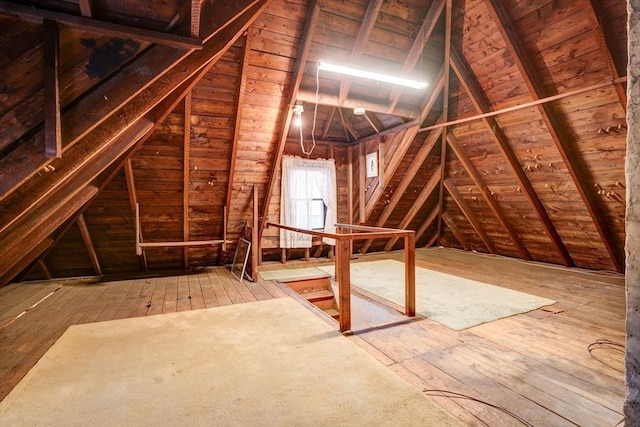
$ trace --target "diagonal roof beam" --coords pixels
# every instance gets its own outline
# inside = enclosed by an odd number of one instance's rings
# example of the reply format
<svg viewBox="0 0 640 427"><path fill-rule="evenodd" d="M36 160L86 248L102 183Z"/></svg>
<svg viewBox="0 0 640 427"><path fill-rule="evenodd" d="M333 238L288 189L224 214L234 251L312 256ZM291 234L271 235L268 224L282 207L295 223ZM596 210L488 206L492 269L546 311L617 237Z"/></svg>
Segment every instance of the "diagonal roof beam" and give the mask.
<svg viewBox="0 0 640 427"><path fill-rule="evenodd" d="M312 0L309 5L308 14L297 53L297 57L292 80L288 90L287 101L287 107L289 111L285 111L285 118L282 123L279 140L277 144L264 199L260 227L259 239L261 239L266 225L269 211L269 207L277 178L277 174L280 169L283 154L292 118L292 112L290 106L292 106L297 99L298 91L304 73L304 69L308 58L313 36L320 12L320 7L317 0Z"/></svg>
<svg viewBox="0 0 640 427"><path fill-rule="evenodd" d="M393 157L389 160L386 169L383 171L384 175L383 182L388 184L396 172L407 151L413 142L421 126L418 124L407 129L398 145L398 147L394 153ZM438 74L435 84L431 86L431 91L425 100L420 115L419 124L424 121L439 96L444 84L444 66ZM365 211L367 220L382 196L384 192L385 187L381 186L377 186L368 200Z"/></svg>
<svg viewBox="0 0 640 427"><path fill-rule="evenodd" d="M399 226L400 229L406 229L413 220L428 198L439 184L441 176L441 166L438 166L434 171L432 175L415 200L412 205L405 214ZM385 247L385 251L390 251L397 241L399 237L395 237L390 239Z"/></svg>
<svg viewBox="0 0 640 427"><path fill-rule="evenodd" d="M483 122L489 133L501 151L518 184L531 204L536 215L540 220L547 235L551 240L562 261L565 266L574 266L573 260L547 212L520 163L500 125L494 117L482 117ZM486 113L491 110L489 101L477 81L473 73L462 56L452 47L451 52L451 65L461 84L469 96L471 101L479 113Z"/></svg>
<svg viewBox="0 0 640 427"><path fill-rule="evenodd" d="M505 216L497 201L493 196L493 192L491 192L473 163L457 140L450 131L447 135L447 143L454 153L473 182L476 187L480 190L480 194L498 220L506 230L511 240L518 250L523 259L529 260L533 259L516 231Z"/></svg>
<svg viewBox="0 0 640 427"><path fill-rule="evenodd" d="M86 248L94 270L96 276L102 276L102 272L97 254L95 250L91 236L83 214L81 213L76 221Z"/></svg>
<svg viewBox="0 0 640 427"><path fill-rule="evenodd" d="M592 191L588 190L591 179L578 151L574 149L575 143L565 130L566 126L552 108L550 104L539 104L537 108L558 151L587 210L615 267L618 272L624 272L624 255L620 249L624 246L614 243L614 235L610 230L602 214ZM546 90L538 74L529 60L523 45L514 28L507 12L500 0L489 0L487 4L489 13L496 24L507 46L507 49L513 58L532 96L536 100L546 97Z"/></svg>
<svg viewBox="0 0 640 427"><path fill-rule="evenodd" d="M338 107L331 107L328 115L324 125L323 131L321 136L321 140L325 140L326 142L334 117L334 116Z"/></svg>
<svg viewBox="0 0 640 427"><path fill-rule="evenodd" d="M431 36L441 15L445 5L445 0L435 0L432 4L428 12L409 52L406 58L400 73L402 75L408 75L415 67L421 55L425 45ZM390 114L395 109L404 88L396 86L392 90L389 98L390 104L388 111Z"/></svg>
<svg viewBox="0 0 640 427"><path fill-rule="evenodd" d="M431 212L428 214L425 220L421 226L416 231L416 241L425 233L428 228L434 221L438 216L438 205L435 205Z"/></svg>
<svg viewBox="0 0 640 427"><path fill-rule="evenodd" d="M43 50L44 76L43 80L44 92L44 126L45 156L49 158L61 158L62 152L61 112L60 91L60 51L59 28L57 22L45 19L43 23Z"/></svg>
<svg viewBox="0 0 640 427"><path fill-rule="evenodd" d="M456 238L463 248L463 249L468 251L470 248L468 242L462 233L457 227L453 219L447 211L442 213L441 217L446 226L448 227L454 236Z"/></svg>
<svg viewBox="0 0 640 427"><path fill-rule="evenodd" d="M604 57L608 67L611 79L614 80L621 76L612 54L607 38L605 34L600 20L598 16L598 8L602 7L593 0L583 0L583 9L591 26L595 38L596 38L599 50ZM615 89L622 107L626 113L627 102L627 98L625 89L623 85L614 85Z"/></svg>
<svg viewBox="0 0 640 427"><path fill-rule="evenodd" d="M471 208L461 195L452 181L448 178L444 180L444 185L447 191L452 197L458 206L481 239L491 254L495 254L498 252L490 237L487 234Z"/></svg>
<svg viewBox="0 0 640 427"><path fill-rule="evenodd" d="M366 11L364 17L349 58L350 63L357 63L363 52L367 41L374 26L384 0L373 0L370 1ZM339 94L339 98L340 106L344 102L351 86L351 79L348 77L343 77L340 87Z"/></svg>

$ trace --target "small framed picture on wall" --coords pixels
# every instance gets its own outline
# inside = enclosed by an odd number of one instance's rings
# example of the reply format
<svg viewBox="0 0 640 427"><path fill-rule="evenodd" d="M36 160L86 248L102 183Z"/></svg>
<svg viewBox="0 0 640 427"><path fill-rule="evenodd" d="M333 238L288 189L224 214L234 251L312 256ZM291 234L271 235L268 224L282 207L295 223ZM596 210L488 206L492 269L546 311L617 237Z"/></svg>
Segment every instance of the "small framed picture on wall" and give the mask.
<svg viewBox="0 0 640 427"><path fill-rule="evenodd" d="M378 177L378 155L377 150L376 152L368 153L366 156L366 178Z"/></svg>

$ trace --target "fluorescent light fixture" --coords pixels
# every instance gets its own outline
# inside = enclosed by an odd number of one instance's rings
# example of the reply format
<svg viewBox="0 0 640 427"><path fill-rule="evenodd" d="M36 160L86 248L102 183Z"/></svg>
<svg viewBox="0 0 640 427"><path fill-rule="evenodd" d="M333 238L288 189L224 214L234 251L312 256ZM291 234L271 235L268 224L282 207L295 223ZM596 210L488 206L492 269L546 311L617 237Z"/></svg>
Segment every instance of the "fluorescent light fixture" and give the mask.
<svg viewBox="0 0 640 427"><path fill-rule="evenodd" d="M417 89L422 89L426 87L427 83L423 81L418 81L381 73L374 72L352 67L329 63L321 59L317 63L318 69L331 72L375 80Z"/></svg>

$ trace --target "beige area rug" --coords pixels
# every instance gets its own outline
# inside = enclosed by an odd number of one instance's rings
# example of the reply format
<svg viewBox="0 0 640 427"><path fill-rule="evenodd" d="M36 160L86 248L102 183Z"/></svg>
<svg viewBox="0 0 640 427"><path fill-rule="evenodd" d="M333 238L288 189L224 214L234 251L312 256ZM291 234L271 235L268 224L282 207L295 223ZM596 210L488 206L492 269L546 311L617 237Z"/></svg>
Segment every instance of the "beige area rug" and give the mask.
<svg viewBox="0 0 640 427"><path fill-rule="evenodd" d="M283 269L275 270L259 271L260 276L265 280L283 281L295 279L300 279L323 276L327 276L326 272L314 267L306 267L302 268Z"/></svg>
<svg viewBox="0 0 640 427"><path fill-rule="evenodd" d="M139 318L72 326L63 335L0 404L0 426L314 426L337 425L364 426L394 425L411 426L461 426L459 422L335 330L290 297L237 305Z"/></svg>
<svg viewBox="0 0 640 427"><path fill-rule="evenodd" d="M455 330L460 330L502 318L526 312L555 303L555 301L529 294L471 280L419 267L416 267L416 311L421 315ZM369 262L351 263L350 269L352 285L404 307L405 303L404 284L404 263L393 260L382 260ZM318 268L334 276L334 266L323 266Z"/></svg>

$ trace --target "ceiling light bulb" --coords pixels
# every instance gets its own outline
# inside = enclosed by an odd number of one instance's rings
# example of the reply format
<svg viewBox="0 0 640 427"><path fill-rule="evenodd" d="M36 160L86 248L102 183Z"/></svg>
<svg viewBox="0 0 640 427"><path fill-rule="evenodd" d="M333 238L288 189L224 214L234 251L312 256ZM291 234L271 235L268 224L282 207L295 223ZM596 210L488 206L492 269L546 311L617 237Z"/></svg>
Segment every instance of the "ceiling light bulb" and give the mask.
<svg viewBox="0 0 640 427"><path fill-rule="evenodd" d="M329 63L321 59L317 61L318 69L331 72L375 80L408 87L418 89L422 89L427 86L427 82L408 79L392 75L369 71L363 69Z"/></svg>
<svg viewBox="0 0 640 427"><path fill-rule="evenodd" d="M361 107L355 107L353 111L353 114L356 115L364 115L366 112L365 108Z"/></svg>

